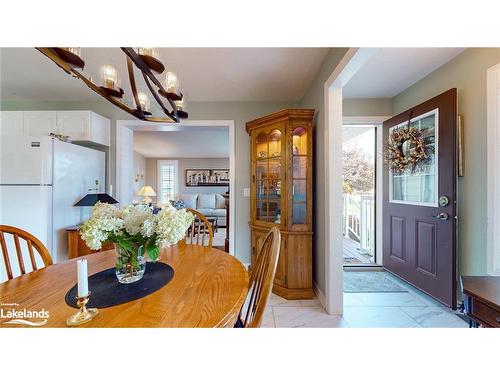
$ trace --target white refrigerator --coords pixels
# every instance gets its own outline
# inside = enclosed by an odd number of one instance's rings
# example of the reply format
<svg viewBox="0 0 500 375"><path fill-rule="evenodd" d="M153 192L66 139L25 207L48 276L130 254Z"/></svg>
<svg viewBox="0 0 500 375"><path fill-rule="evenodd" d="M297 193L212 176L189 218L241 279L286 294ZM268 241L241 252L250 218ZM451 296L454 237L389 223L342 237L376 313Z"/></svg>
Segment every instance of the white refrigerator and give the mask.
<svg viewBox="0 0 500 375"><path fill-rule="evenodd" d="M17 226L31 233L41 240L50 252L54 262L59 262L68 258L66 228L82 223L90 215L90 208L72 206L87 193L89 189L95 187L95 180L99 180L100 186L105 186L105 153L85 147L60 141L48 136L1 136L0 154L0 224Z"/></svg>

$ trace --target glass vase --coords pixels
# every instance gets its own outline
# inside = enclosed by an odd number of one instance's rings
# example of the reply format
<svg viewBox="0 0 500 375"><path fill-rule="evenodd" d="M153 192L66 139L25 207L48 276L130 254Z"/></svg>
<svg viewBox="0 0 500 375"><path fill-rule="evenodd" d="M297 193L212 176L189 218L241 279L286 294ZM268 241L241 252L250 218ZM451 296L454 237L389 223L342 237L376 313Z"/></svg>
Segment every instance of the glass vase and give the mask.
<svg viewBox="0 0 500 375"><path fill-rule="evenodd" d="M116 264L115 271L118 281L123 284L130 284L139 281L144 275L146 267L146 260L143 253L143 246L133 246L129 249L122 247L118 244L115 244L116 260Z"/></svg>

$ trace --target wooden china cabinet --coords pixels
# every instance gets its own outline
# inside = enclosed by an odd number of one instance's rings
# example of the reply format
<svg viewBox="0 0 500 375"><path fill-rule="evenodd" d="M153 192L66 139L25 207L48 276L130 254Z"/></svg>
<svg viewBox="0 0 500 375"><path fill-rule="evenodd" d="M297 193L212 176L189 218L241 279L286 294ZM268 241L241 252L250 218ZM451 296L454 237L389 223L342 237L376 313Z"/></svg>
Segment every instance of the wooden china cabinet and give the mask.
<svg viewBox="0 0 500 375"><path fill-rule="evenodd" d="M266 235L271 227L276 226L280 229L282 236L281 248L273 288L273 292L287 299L305 299L313 297L312 280L312 128L314 109L287 109L246 123L246 129L251 138L251 262L254 263Z"/></svg>

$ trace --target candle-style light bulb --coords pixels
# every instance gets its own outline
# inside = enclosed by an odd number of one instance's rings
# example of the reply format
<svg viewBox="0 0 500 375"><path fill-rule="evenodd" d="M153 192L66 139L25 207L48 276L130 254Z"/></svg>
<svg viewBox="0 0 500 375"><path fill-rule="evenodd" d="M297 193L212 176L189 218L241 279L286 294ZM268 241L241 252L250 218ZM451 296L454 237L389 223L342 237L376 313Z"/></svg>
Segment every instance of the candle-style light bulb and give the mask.
<svg viewBox="0 0 500 375"><path fill-rule="evenodd" d="M165 89L167 93L177 93L179 88L179 82L177 76L172 72L167 72L165 78Z"/></svg>
<svg viewBox="0 0 500 375"><path fill-rule="evenodd" d="M149 112L150 110L150 100L148 96L144 93L143 92L139 92L138 95L138 100L142 110L146 112Z"/></svg>
<svg viewBox="0 0 500 375"><path fill-rule="evenodd" d="M81 58L81 47L60 47L63 49Z"/></svg>
<svg viewBox="0 0 500 375"><path fill-rule="evenodd" d="M176 110L181 111L185 110L186 102L184 96L182 99L174 101L176 108Z"/></svg>
<svg viewBox="0 0 500 375"><path fill-rule="evenodd" d="M102 72L103 86L107 88L115 90L117 87L118 76L117 71L113 66L109 65L104 65L102 68Z"/></svg>
<svg viewBox="0 0 500 375"><path fill-rule="evenodd" d="M138 50L138 54L141 55L149 56L154 58L157 59L159 58L159 54L157 49L152 47L139 47Z"/></svg>

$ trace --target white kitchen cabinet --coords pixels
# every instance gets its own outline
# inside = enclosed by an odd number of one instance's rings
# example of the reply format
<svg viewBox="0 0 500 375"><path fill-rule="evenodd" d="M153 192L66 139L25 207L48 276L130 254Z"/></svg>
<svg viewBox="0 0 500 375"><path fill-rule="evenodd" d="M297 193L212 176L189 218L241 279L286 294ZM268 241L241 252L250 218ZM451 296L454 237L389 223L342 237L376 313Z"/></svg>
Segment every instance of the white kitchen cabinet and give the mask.
<svg viewBox="0 0 500 375"><path fill-rule="evenodd" d="M69 136L71 142L109 146L110 144L110 120L91 111L2 111L0 114L0 134L5 135L47 136L51 133Z"/></svg>
<svg viewBox="0 0 500 375"><path fill-rule="evenodd" d="M23 112L21 111L2 111L0 114L0 133L3 135L24 135Z"/></svg>
<svg viewBox="0 0 500 375"><path fill-rule="evenodd" d="M110 138L109 130L110 123L109 119L90 111L57 111L57 125L58 133L69 136L71 141L86 143L88 142L105 146L109 146L110 142L109 138Z"/></svg>
<svg viewBox="0 0 500 375"><path fill-rule="evenodd" d="M90 111L57 111L57 123L58 133L67 136L69 136L71 141L82 142L88 142L101 145L110 146L110 120Z"/></svg>
<svg viewBox="0 0 500 375"><path fill-rule="evenodd" d="M82 139L88 139L90 135L90 111L57 111L57 125L58 133L69 136L71 140Z"/></svg>
<svg viewBox="0 0 500 375"><path fill-rule="evenodd" d="M24 111L23 115L23 119L24 129L23 128L24 135L41 136L49 135L51 133L56 133L57 129L56 118L57 118L56 111Z"/></svg>

